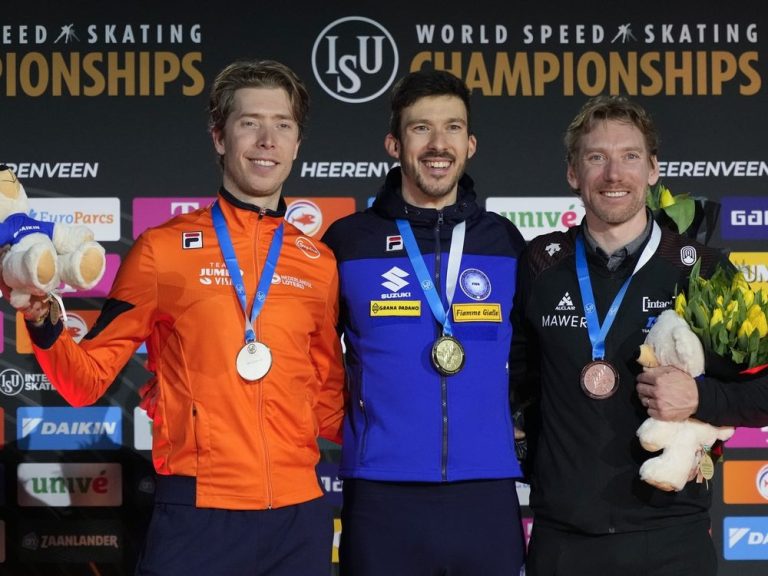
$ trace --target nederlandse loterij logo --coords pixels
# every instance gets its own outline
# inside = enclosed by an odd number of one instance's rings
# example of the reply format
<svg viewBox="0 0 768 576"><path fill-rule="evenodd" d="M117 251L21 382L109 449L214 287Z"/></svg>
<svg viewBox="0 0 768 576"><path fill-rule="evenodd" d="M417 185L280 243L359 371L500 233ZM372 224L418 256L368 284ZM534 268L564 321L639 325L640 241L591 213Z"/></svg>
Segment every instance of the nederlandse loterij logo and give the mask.
<svg viewBox="0 0 768 576"><path fill-rule="evenodd" d="M313 70L316 80L327 93L338 100L351 103L363 103L374 99L385 92L393 82L398 70L399 58L396 44L390 33L380 24L372 19L356 16L349 16L334 21L322 30L315 41L312 52L312 60Z"/></svg>

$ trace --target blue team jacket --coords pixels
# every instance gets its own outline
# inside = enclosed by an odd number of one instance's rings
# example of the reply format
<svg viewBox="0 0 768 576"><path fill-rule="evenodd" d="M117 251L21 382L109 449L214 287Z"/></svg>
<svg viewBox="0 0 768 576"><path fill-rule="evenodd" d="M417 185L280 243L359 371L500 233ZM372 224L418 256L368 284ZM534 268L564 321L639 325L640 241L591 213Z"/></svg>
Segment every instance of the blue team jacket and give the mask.
<svg viewBox="0 0 768 576"><path fill-rule="evenodd" d="M472 180L466 175L460 180L458 202L440 211L406 205L400 193L401 172L397 167L391 171L371 208L336 221L322 239L332 248L338 260L340 276L340 330L344 334L349 400L344 426L340 477L387 481L415 481L434 482L517 477L522 476L515 454L507 368L512 332L510 316L514 293L518 257L526 242L511 222L478 206ZM409 220L426 264L445 306L445 281L452 230L459 221L466 220L466 237L454 298L449 312L454 334L466 351L466 366L456 375L442 377L431 363L431 348L443 329L433 315L409 259L396 224L397 217Z"/></svg>

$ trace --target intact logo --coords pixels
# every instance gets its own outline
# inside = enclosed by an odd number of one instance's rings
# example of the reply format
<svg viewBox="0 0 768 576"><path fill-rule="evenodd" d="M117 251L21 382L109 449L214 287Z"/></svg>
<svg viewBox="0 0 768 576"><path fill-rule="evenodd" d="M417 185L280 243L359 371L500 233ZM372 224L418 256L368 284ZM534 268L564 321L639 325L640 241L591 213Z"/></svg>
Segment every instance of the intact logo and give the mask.
<svg viewBox="0 0 768 576"><path fill-rule="evenodd" d="M380 24L372 19L356 16L351 16L335 20L321 31L315 41L312 52L312 65L315 78L326 93L338 100L350 103L362 103L375 99L386 91L394 80L398 70L399 58L397 47L391 34Z"/></svg>
<svg viewBox="0 0 768 576"><path fill-rule="evenodd" d="M404 243L401 235L395 235L391 236L386 236L386 252L398 251L402 251L404 248Z"/></svg>
<svg viewBox="0 0 768 576"><path fill-rule="evenodd" d="M660 312L665 310L671 307L673 303L671 300L652 300L647 297L643 297L642 304L642 311L647 313L648 312Z"/></svg>
<svg viewBox="0 0 768 576"><path fill-rule="evenodd" d="M459 285L466 296L475 301L482 301L487 299L491 293L491 283L489 277L482 271L478 269L470 268L462 272L459 279Z"/></svg>
<svg viewBox="0 0 768 576"><path fill-rule="evenodd" d="M407 298L411 297L411 292L399 292L410 283L405 279L410 275L409 273L396 266L394 266L380 276L386 280L380 284L392 292L380 294L382 299L403 298Z"/></svg>
<svg viewBox="0 0 768 576"><path fill-rule="evenodd" d="M680 253L680 258L682 263L687 266L693 266L697 259L697 252L694 247L689 245L681 248Z"/></svg>
<svg viewBox="0 0 768 576"><path fill-rule="evenodd" d="M768 560L768 517L762 516L753 516L751 517L725 517L723 521L723 555L726 560Z"/></svg>
<svg viewBox="0 0 768 576"><path fill-rule="evenodd" d="M315 236L322 227L323 223L323 217L322 212L316 204L307 200L301 200L291 203L286 209L285 220L297 227L305 234L309 236Z"/></svg>
<svg viewBox="0 0 768 576"><path fill-rule="evenodd" d="M319 249L306 237L301 236L296 239L295 244L308 258L313 259L318 259L321 255Z"/></svg>
<svg viewBox="0 0 768 576"><path fill-rule="evenodd" d="M122 410L117 407L90 407L80 408L58 407L19 407L17 411L17 435L19 448L23 450L85 450L89 449L116 450L121 449L122 439Z"/></svg>
<svg viewBox="0 0 768 576"><path fill-rule="evenodd" d="M572 311L576 309L571 296L567 291L560 300L555 309L559 311Z"/></svg>
<svg viewBox="0 0 768 576"><path fill-rule="evenodd" d="M203 235L202 231L194 231L190 232L182 232L182 250L194 249L198 249L203 248Z"/></svg>
<svg viewBox="0 0 768 576"><path fill-rule="evenodd" d="M116 463L20 463L17 469L17 493L19 505L25 507L37 507L46 506L59 507L82 506L120 506L122 502L122 466Z"/></svg>

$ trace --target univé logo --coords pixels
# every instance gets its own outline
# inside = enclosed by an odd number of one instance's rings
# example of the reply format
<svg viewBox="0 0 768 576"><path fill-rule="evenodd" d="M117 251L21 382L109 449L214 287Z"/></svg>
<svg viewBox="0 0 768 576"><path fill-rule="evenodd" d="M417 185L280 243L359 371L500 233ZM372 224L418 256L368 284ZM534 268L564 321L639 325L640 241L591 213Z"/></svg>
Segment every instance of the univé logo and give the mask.
<svg viewBox="0 0 768 576"><path fill-rule="evenodd" d="M313 46L312 57L313 72L318 83L331 96L342 101L352 103L360 103L372 100L386 91L392 83L397 73L399 60L397 47L391 34L380 24L372 19L356 16L351 16L339 19L331 23L320 32Z"/></svg>

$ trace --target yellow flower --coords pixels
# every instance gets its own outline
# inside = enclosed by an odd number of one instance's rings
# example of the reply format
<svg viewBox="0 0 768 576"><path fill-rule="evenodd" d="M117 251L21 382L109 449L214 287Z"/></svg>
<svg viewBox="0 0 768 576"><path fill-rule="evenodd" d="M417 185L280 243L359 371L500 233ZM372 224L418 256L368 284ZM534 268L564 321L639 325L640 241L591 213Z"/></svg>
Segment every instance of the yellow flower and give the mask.
<svg viewBox="0 0 768 576"><path fill-rule="evenodd" d="M744 276L742 272L736 272L733 277L732 284L732 288L737 288L742 291L749 290L750 287Z"/></svg>
<svg viewBox="0 0 768 576"><path fill-rule="evenodd" d="M756 329L749 319L745 319L741 326L740 326L736 336L748 338L754 331Z"/></svg>
<svg viewBox="0 0 768 576"><path fill-rule="evenodd" d="M676 199L675 198L670 191L666 186L660 185L660 191L659 204L662 209L666 208L676 203Z"/></svg>
<svg viewBox="0 0 768 576"><path fill-rule="evenodd" d="M719 307L714 310L710 319L710 329L712 329L719 324L722 324L724 320L722 308Z"/></svg>
<svg viewBox="0 0 768 576"><path fill-rule="evenodd" d="M684 317L684 313L686 308L686 295L682 292L677 295L675 300L675 304L674 308L676 312L679 316Z"/></svg>
<svg viewBox="0 0 768 576"><path fill-rule="evenodd" d="M764 312L759 304L753 304L750 308L747 314L747 318L758 331L761 338L764 337L768 334L768 321Z"/></svg>
<svg viewBox="0 0 768 576"><path fill-rule="evenodd" d="M743 290L740 286L739 289L742 294L745 304L747 308L751 307L754 302L755 296L754 292L748 288Z"/></svg>

